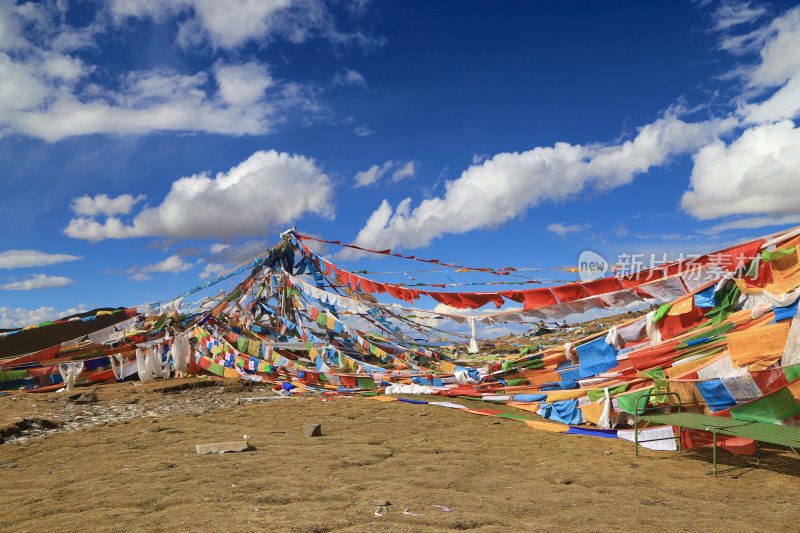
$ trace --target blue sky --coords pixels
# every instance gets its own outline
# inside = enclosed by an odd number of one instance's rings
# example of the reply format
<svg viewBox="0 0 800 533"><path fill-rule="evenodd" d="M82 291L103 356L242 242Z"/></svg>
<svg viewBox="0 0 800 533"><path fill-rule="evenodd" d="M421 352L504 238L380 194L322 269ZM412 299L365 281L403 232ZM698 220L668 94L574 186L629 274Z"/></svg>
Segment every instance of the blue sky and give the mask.
<svg viewBox="0 0 800 533"><path fill-rule="evenodd" d="M581 250L592 249L612 258L621 252L692 253L708 251L800 222L800 11L793 2L458 2L274 0L257 3L198 0L24 3L0 0L0 165L5 194L0 197L0 327L24 325L80 308L139 304L169 298L275 243L279 232L294 224L305 233L477 266L555 267L574 264ZM339 261L352 268L393 272L420 269L422 265L338 253ZM433 282L474 282L488 279L440 272L414 276ZM542 270L538 278L567 279L564 273ZM404 281L405 275L377 274L381 281Z"/></svg>

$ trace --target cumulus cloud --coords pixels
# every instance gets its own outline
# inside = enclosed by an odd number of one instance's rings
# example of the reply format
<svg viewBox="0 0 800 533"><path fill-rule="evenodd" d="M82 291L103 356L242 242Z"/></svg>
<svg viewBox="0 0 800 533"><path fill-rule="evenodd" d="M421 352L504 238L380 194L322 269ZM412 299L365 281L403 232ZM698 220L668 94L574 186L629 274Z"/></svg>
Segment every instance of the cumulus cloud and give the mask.
<svg viewBox="0 0 800 533"><path fill-rule="evenodd" d="M185 261L179 254L174 254L157 263L148 264L142 267L133 267L124 272L134 281L146 281L151 279L150 273L179 273L184 272L192 268L195 264Z"/></svg>
<svg viewBox="0 0 800 533"><path fill-rule="evenodd" d="M0 269L10 269L26 267L38 267L79 260L82 257L66 254L53 254L36 250L7 250L0 253Z"/></svg>
<svg viewBox="0 0 800 533"><path fill-rule="evenodd" d="M23 280L12 281L5 284L0 285L0 289L5 290L34 290L38 289L64 287L72 284L73 280L67 277L59 276L52 276L41 274L36 274L31 277Z"/></svg>
<svg viewBox="0 0 800 533"><path fill-rule="evenodd" d="M219 93L222 100L232 106L251 106L257 104L262 98L266 91L274 82L264 66L255 62L240 64L226 64L218 63L215 67L215 75L219 88Z"/></svg>
<svg viewBox="0 0 800 533"><path fill-rule="evenodd" d="M738 112L744 119L745 127L736 138L727 143L717 140L695 154L690 187L682 197L681 207L694 217L703 220L734 216L746 217L719 223L700 232L713 233L737 229L747 229L795 222L800 216L800 193L797 186L800 181L800 132L793 121L800 113L800 8L794 8L752 32L738 36L741 47L737 52L756 52L758 58L755 64L738 69L744 77L744 91L741 97Z"/></svg>
<svg viewBox="0 0 800 533"><path fill-rule="evenodd" d="M209 247L209 251L213 254L218 254L227 249L231 247L230 246L229 244L221 243L214 243Z"/></svg>
<svg viewBox="0 0 800 533"><path fill-rule="evenodd" d="M268 133L277 119L275 103L286 101L283 94L275 94L270 101L266 90L273 84L265 66L255 63L217 66L212 79L204 71L185 76L165 69L131 72L120 78L118 90L108 90L95 84L79 85L77 79L70 82L56 82L47 76L39 59L14 59L0 50L0 77L5 78L0 90L0 133L15 133L33 136L52 142L68 137L98 133L115 134L140 134L155 131L200 131L233 135Z"/></svg>
<svg viewBox="0 0 800 533"><path fill-rule="evenodd" d="M375 164L368 169L357 173L354 177L354 188L366 187L379 181L391 171L391 181L398 182L415 176L415 161L400 162L389 160L380 165Z"/></svg>
<svg viewBox="0 0 800 533"><path fill-rule="evenodd" d="M656 121L641 128L633 139L614 145L576 145L560 142L551 147L537 147L525 152L500 153L467 169L456 180L446 182L444 195L424 200L412 210L410 198L403 199L394 210L386 200L374 211L356 237L355 243L366 248L416 248L428 245L432 240L447 234L461 234L479 228L494 228L518 216L544 201L562 201L573 197L590 187L599 190L607 190L630 183L636 175L646 172L653 167L667 163L672 156L695 150L736 125L736 119L720 119L691 123L685 122L671 112Z"/></svg>
<svg viewBox="0 0 800 533"><path fill-rule="evenodd" d="M129 214L132 208L138 203L147 198L143 195L139 195L135 197L129 194L125 194L115 197L110 197L104 193L93 197L86 195L73 199L72 204L72 211L78 215L92 216L101 215L111 216L119 214Z"/></svg>
<svg viewBox="0 0 800 533"><path fill-rule="evenodd" d="M228 270L228 266L218 263L207 263L204 268L199 275L199 279L205 279L218 276Z"/></svg>
<svg viewBox="0 0 800 533"><path fill-rule="evenodd" d="M334 216L331 181L312 158L269 150L256 152L246 160L226 172L220 172L213 176L203 173L181 178L173 182L169 192L159 205L142 208L129 223L116 216L109 216L101 221L97 217L79 216L72 218L63 232L70 237L92 241L141 237L198 238L228 238L237 236L262 235L281 225L286 225L309 213L328 219Z"/></svg>
<svg viewBox="0 0 800 533"><path fill-rule="evenodd" d="M7 328L5 329L17 328L40 323L46 321L85 312L88 308L82 304L77 307L59 311L55 308L50 306L44 306L34 309L17 308L7 307L0 307L0 328Z"/></svg>
<svg viewBox="0 0 800 533"><path fill-rule="evenodd" d="M800 69L800 56L797 52L798 39L800 39L800 7L795 7L781 16L776 18L762 31L767 37L759 52L760 62L749 72L748 81L750 85L762 87L777 86L794 77Z"/></svg>
<svg viewBox="0 0 800 533"><path fill-rule="evenodd" d="M268 133L290 112L316 117L327 111L309 85L273 80L267 65L254 61L233 63L218 61L209 68L187 73L165 68L154 68L116 74L104 71L100 77L92 57L78 52L93 45L97 34L125 31L124 21L132 17L163 21L169 17L177 17L183 36L198 36L224 48L234 48L252 39L265 40L272 34L270 27L283 28L281 35L293 42L302 42L311 30L348 41L343 34L337 33L332 16L324 5L312 0L283 0L220 2L213 0L119 0L99 9L94 21L82 28L72 27L67 21L68 4L59 2L43 4L0 2L0 120L0 137L14 134L31 136L54 142L68 137L93 134L140 134L158 131L218 133L228 135L251 135ZM357 82L357 72L351 71L343 79ZM107 9L111 17L103 17Z"/></svg>
<svg viewBox="0 0 800 533"><path fill-rule="evenodd" d="M561 236L566 236L570 234L580 232L590 228L592 224L566 224L561 222L549 223L546 230Z"/></svg>
<svg viewBox="0 0 800 533"><path fill-rule="evenodd" d="M719 141L701 149L694 157L694 166L691 177L691 189L683 195L681 205L688 213L701 220L707 220L735 214L767 214L776 215L796 213L800 210L800 132L790 120L752 127L744 131L740 137L728 145Z"/></svg>
<svg viewBox="0 0 800 533"><path fill-rule="evenodd" d="M391 169L394 164L394 161L388 161L380 165L373 165L367 170L358 172L354 177L354 187L358 188L367 186L376 182L380 179Z"/></svg>
<svg viewBox="0 0 800 533"><path fill-rule="evenodd" d="M179 25L178 43L185 47L197 46L207 42L216 48L234 49L251 42L267 43L272 37L281 36L294 43L301 43L316 36L338 45L357 45L369 48L381 45L384 40L359 31L345 32L337 28L333 15L322 0L231 0L224 2L216 0L112 0L107 7L118 25L130 18L148 18L160 21L170 17L177 17Z"/></svg>
<svg viewBox="0 0 800 533"><path fill-rule="evenodd" d="M753 67L743 69L748 89L756 94L778 88L759 101L742 103L740 112L749 123L759 123L797 117L800 109L800 6L777 18L759 31L759 60Z"/></svg>

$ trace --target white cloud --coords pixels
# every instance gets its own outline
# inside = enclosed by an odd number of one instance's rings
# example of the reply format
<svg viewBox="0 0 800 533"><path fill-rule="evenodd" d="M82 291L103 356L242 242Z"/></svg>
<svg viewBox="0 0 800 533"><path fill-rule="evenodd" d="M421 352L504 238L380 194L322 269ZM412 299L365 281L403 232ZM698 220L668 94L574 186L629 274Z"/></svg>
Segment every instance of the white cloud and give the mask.
<svg viewBox="0 0 800 533"><path fill-rule="evenodd" d="M393 167L394 163L393 161L388 161L381 165L373 165L368 169L364 171L359 171L354 177L354 187L358 188L370 185L376 182L380 179Z"/></svg>
<svg viewBox="0 0 800 533"><path fill-rule="evenodd" d="M750 217L742 218L723 223L717 224L708 228L699 230L700 234L715 235L725 231L743 229L750 229L773 226L784 226L800 224L800 215L787 215L785 216L768 216Z"/></svg>
<svg viewBox="0 0 800 533"><path fill-rule="evenodd" d="M782 87L776 91L767 99L758 103L752 103L742 104L741 108L741 112L749 123L762 123L777 120L796 117L800 111L800 75L796 75L791 79ZM800 39L797 44L800 46Z"/></svg>
<svg viewBox="0 0 800 533"><path fill-rule="evenodd" d="M59 276L52 276L41 274L36 274L31 277L23 280L14 281L0 285L0 289L5 290L34 290L38 289L64 287L72 284L73 280L67 277Z"/></svg>
<svg viewBox="0 0 800 533"><path fill-rule="evenodd" d="M230 248L230 244L218 243L214 243L209 247L209 251L213 254L218 254L227 249Z"/></svg>
<svg viewBox="0 0 800 533"><path fill-rule="evenodd" d="M234 49L252 42L266 44L273 36L281 36L293 43L301 43L313 37L320 37L338 45L354 44L369 48L381 45L384 40L359 32L343 32L336 27L333 15L322 0L229 0L224 2L217 0L114 0L107 6L113 18L119 25L129 18L149 18L159 21L175 16L179 22L178 43L187 48L201 45L206 42L217 48Z"/></svg>
<svg viewBox="0 0 800 533"><path fill-rule="evenodd" d="M728 145L718 141L701 149L694 157L694 166L691 177L691 189L683 194L681 205L685 210L696 218L704 220L739 214L752 215L766 214L773 215L797 214L800 210L800 132L791 121L782 121L777 123L751 127L743 132L740 137Z"/></svg>
<svg viewBox="0 0 800 533"><path fill-rule="evenodd" d="M332 187L329 177L310 158L270 150L257 152L227 172L219 172L213 177L206 173L180 178L173 183L168 194L159 205L141 209L129 224L118 217L107 217L102 222L93 217L80 216L72 219L64 231L70 237L92 241L141 237L202 238L225 238L247 235L260 235L292 222L307 214L312 214L326 218L333 218Z"/></svg>
<svg viewBox="0 0 800 533"><path fill-rule="evenodd" d="M48 306L44 306L34 309L30 309L6 307L0 307L0 328L8 329L28 326L50 320L85 312L88 306L82 304L76 307L60 311L53 307Z"/></svg>
<svg viewBox="0 0 800 533"><path fill-rule="evenodd" d="M230 65L218 63L215 68L215 75L218 85L221 99L232 106L251 106L257 104L262 98L267 89L274 83L265 66L254 61L237 65Z"/></svg>
<svg viewBox="0 0 800 533"><path fill-rule="evenodd" d="M207 263L202 271L199 275L199 279L205 279L218 276L223 273L229 269L229 267L225 265L217 263Z"/></svg>
<svg viewBox="0 0 800 533"><path fill-rule="evenodd" d="M766 9L762 7L751 7L750 2L725 1L720 3L713 13L714 25L714 30L727 30L735 26L752 23L766 14Z"/></svg>
<svg viewBox="0 0 800 533"><path fill-rule="evenodd" d="M19 9L9 2L0 2L0 49L16 49L24 47L26 43L22 36L21 17L16 16L15 10Z"/></svg>
<svg viewBox="0 0 800 533"><path fill-rule="evenodd" d="M393 210L386 200L372 214L354 242L366 248L416 248L428 245L432 240L447 234L459 234L480 228L494 228L518 216L544 201L562 201L574 197L589 187L605 190L630 183L636 175L646 172L653 167L667 163L672 156L691 151L706 144L717 135L731 129L736 123L735 119L715 120L692 123L684 122L670 112L662 118L641 128L635 138L616 145L573 145L561 142L551 147L537 147L525 152L501 153L464 171L458 179L446 183L444 196L424 200L412 210L410 198L406 198Z"/></svg>
<svg viewBox="0 0 800 533"><path fill-rule="evenodd" d="M229 267L236 266L248 261L270 249L275 244L264 240L250 240L240 244L223 248L211 249L211 255L204 259L210 263L214 263L223 264Z"/></svg>
<svg viewBox="0 0 800 533"><path fill-rule="evenodd" d="M415 161L408 161L398 168L392 173L392 181L398 182L415 176Z"/></svg>
<svg viewBox="0 0 800 533"><path fill-rule="evenodd" d="M357 137L367 137L372 135L376 133L376 132L365 125L354 127L353 132Z"/></svg>
<svg viewBox="0 0 800 533"><path fill-rule="evenodd" d="M181 256L177 255L172 255L157 263L147 265L140 270L146 273L180 273L192 268L193 264L185 262Z"/></svg>
<svg viewBox="0 0 800 533"><path fill-rule="evenodd" d="M367 87L367 82L362 74L354 70L345 68L342 72L336 73L332 81L332 86L346 86Z"/></svg>
<svg viewBox="0 0 800 533"><path fill-rule="evenodd" d="M303 84L277 81L272 78L266 65L252 61L236 63L218 62L210 68L188 73L162 68L152 68L116 75L103 72L102 78L95 76L96 66L86 62L91 56L78 57L78 51L95 45L96 35L126 30L122 22L130 17L149 17L160 21L179 16L181 25L199 24L203 35L218 46L235 47L253 38L264 39L268 37L273 18L284 12L289 0L221 2L214 0L175 0L163 2L120 0L107 7L119 26L109 26L100 9L94 22L82 28L74 28L66 22L67 4L0 4L0 120L0 136L27 135L54 142L68 137L93 134L141 134L158 131L215 133L229 135L251 135L267 133L292 110L313 117L323 116L327 110L317 100L316 92ZM301 0L293 7L291 20L276 24L285 30L301 31L306 23L317 32L338 35L328 9L312 0ZM285 34L293 42L302 40L299 34ZM307 10L302 9L305 4L315 4Z"/></svg>
<svg viewBox="0 0 800 533"><path fill-rule="evenodd" d="M151 279L150 273L179 273L184 272L196 265L192 263L184 261L180 255L174 254L157 263L148 264L142 267L133 267L124 272L134 281L146 281Z"/></svg>
<svg viewBox="0 0 800 533"><path fill-rule="evenodd" d="M796 75L800 68L800 53L798 53L798 44L800 37L800 7L796 7L775 19L766 27L762 34L768 36L760 50L760 63L749 73L749 84L758 87L767 87L781 85Z"/></svg>
<svg viewBox="0 0 800 533"><path fill-rule="evenodd" d="M760 60L754 66L741 68L748 89L741 101L739 111L750 124L796 117L800 111L800 6L793 9L756 31L756 37L752 42L752 49L758 50ZM746 97L765 93L769 95L760 101L748 101ZM777 87L771 94L767 91Z"/></svg>
<svg viewBox="0 0 800 533"><path fill-rule="evenodd" d="M216 46L224 48L235 48L250 40L264 38L269 31L271 19L278 11L290 5L292 0L233 0L222 2L215 0L114 0L107 5L113 18L119 23L129 18L151 18L157 21L183 14L189 14L189 18L184 18L181 22L181 36L183 45L199 44L199 38L208 39Z"/></svg>
<svg viewBox="0 0 800 533"><path fill-rule="evenodd" d="M73 199L72 204L72 210L76 215L92 216L101 215L111 216L119 214L129 214L132 208L138 203L147 198L143 195L139 195L135 197L129 194L125 194L115 197L110 197L104 193L93 197L86 195Z"/></svg>
<svg viewBox="0 0 800 533"><path fill-rule="evenodd" d="M561 222L549 223L546 229L551 232L561 236L565 236L570 234L580 232L590 228L592 224L565 224Z"/></svg>
<svg viewBox="0 0 800 533"><path fill-rule="evenodd" d="M202 71L192 75L181 75L162 69L127 73L120 81L120 90L110 91L91 84L82 92L76 84L55 86L52 81L41 78L42 67L37 61L19 62L0 52L0 75L7 81L0 89L0 128L4 125L6 134L15 133L30 135L52 142L66 137L98 133L115 134L139 134L155 131L200 131L233 135L267 133L277 119L274 105L266 100L266 90L271 84L265 67L251 63L229 66L217 66L214 76L219 88L216 94L207 89L208 75ZM245 90L247 75L253 75L252 84ZM274 95L275 102L282 99L284 95Z"/></svg>
<svg viewBox="0 0 800 533"><path fill-rule="evenodd" d="M0 269L9 269L27 267L35 267L51 265L66 262L73 261L81 259L81 257L67 254L53 254L35 250L7 250L0 253Z"/></svg>
<svg viewBox="0 0 800 533"><path fill-rule="evenodd" d="M791 119L796 118L800 112L800 7L796 7L750 33L727 37L725 48L738 53L756 52L759 58L754 65L741 67L736 71L744 77L744 93L740 96L738 113L743 117L747 126L735 139L726 144L718 140L702 149L695 155L690 188L682 197L681 207L694 217L702 220L741 215L746 217L722 222L699 232L710 234L736 229L747 229L784 224L793 224L800 220L800 132Z"/></svg>
<svg viewBox="0 0 800 533"><path fill-rule="evenodd" d="M358 172L354 177L354 187L358 188L371 185L377 182L393 170L391 177L391 182L398 182L415 176L415 161L399 162L389 160L380 165L373 165L367 170Z"/></svg>

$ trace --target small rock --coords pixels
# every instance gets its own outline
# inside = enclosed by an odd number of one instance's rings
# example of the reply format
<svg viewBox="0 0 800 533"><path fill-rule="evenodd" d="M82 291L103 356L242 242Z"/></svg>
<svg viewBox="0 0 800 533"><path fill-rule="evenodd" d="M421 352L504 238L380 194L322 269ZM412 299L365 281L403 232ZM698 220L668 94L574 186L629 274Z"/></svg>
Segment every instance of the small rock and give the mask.
<svg viewBox="0 0 800 533"><path fill-rule="evenodd" d="M236 441L232 442L213 443L201 444L195 444L196 453L201 455L214 454L231 453L247 451L250 447L248 441Z"/></svg>
<svg viewBox="0 0 800 533"><path fill-rule="evenodd" d="M420 417L424 417L429 415L426 413L419 413L418 416Z"/></svg>
<svg viewBox="0 0 800 533"><path fill-rule="evenodd" d="M73 403L78 404L89 404L98 402L98 398L95 392L87 392L79 394L70 396L69 398Z"/></svg>
<svg viewBox="0 0 800 533"><path fill-rule="evenodd" d="M603 453L605 454L603 455L609 456L613 454L613 452L609 450L605 450Z"/></svg>
<svg viewBox="0 0 800 533"><path fill-rule="evenodd" d="M321 424L307 424L303 426L303 432L306 437L315 437L322 436L321 428Z"/></svg>
<svg viewBox="0 0 800 533"><path fill-rule="evenodd" d="M52 470L48 468L49 469L44 469L43 473L46 475L49 475L53 473L53 471Z"/></svg>
<svg viewBox="0 0 800 533"><path fill-rule="evenodd" d="M573 480L565 478L564 478L556 480L557 485L558 484L567 485L571 485L573 482Z"/></svg>

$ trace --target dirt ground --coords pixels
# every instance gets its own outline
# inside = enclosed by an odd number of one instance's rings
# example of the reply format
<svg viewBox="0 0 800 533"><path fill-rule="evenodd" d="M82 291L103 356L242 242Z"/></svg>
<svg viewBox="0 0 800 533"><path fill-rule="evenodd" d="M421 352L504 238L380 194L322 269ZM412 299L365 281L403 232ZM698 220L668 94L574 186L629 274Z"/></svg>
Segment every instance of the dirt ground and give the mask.
<svg viewBox="0 0 800 533"><path fill-rule="evenodd" d="M0 429L7 443L0 445L0 531L135 531L430 532L467 530L484 532L555 531L798 531L797 518L800 507L800 460L777 450L766 450L763 467L737 470L733 475L712 478L708 453L648 452L635 460L632 442L550 433L529 428L520 422L479 416L437 406L379 402L368 398L296 399L237 405L237 398L268 394L265 390L244 391L214 382L203 388L164 392L164 382L144 385L128 383L98 387L98 402L76 406L65 393L23 394L0 398ZM241 453L199 456L193 448L196 443L241 441L246 434L254 450ZM305 423L321 423L324 436L309 439L301 433ZM389 501L386 516L375 516L377 504Z"/></svg>

